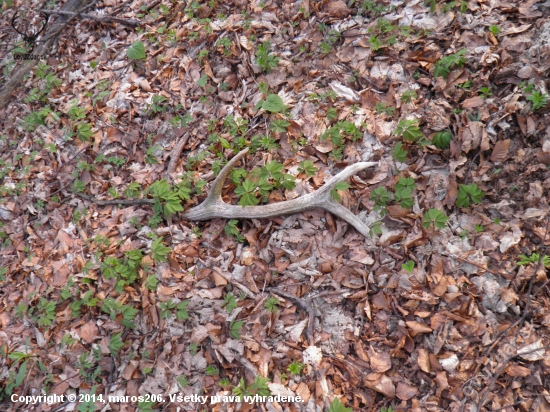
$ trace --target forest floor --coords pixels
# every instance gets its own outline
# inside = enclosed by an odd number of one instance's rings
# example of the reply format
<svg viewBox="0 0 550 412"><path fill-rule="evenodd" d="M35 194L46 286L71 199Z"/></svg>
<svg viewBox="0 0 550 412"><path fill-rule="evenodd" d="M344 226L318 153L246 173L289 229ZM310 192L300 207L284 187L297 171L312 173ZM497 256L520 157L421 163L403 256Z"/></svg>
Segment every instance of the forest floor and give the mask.
<svg viewBox="0 0 550 412"><path fill-rule="evenodd" d="M536 0L404 1L341 0L263 1L132 1L98 0L62 28L52 49L38 62L0 113L0 405L2 411L374 411L550 411L550 235L549 231L550 131L548 96L550 63L550 3ZM220 192L225 203L246 206L275 205L314 192L340 171L359 162L377 162L332 187L331 196L360 219L355 227L333 214L317 209L273 218L186 220L184 212L206 200L220 171L230 172ZM3 0L0 7L1 83L6 82L32 48L15 29L31 38L45 23L44 6L51 25L62 5L37 1ZM60 395L51 402L24 403L25 396ZM246 147L248 151L231 171L223 166ZM250 401L243 396L273 396Z"/></svg>

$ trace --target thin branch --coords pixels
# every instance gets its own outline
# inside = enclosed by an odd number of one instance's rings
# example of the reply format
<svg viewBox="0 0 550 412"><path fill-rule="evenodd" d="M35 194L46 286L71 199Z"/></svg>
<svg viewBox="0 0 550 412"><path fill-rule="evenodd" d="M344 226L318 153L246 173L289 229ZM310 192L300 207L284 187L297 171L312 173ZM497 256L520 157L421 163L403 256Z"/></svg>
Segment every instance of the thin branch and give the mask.
<svg viewBox="0 0 550 412"><path fill-rule="evenodd" d="M38 11L47 15L53 15L76 16L85 19L89 19L103 23L117 23L133 27L139 26L143 23L139 21L131 19L126 19L109 16L103 16L85 13L72 12L60 10L61 11L55 11L46 9L42 9Z"/></svg>
<svg viewBox="0 0 550 412"><path fill-rule="evenodd" d="M184 147L187 143L189 136L189 131L187 131L180 139L172 151L170 155L170 161L165 174L167 182L171 183L171 176L175 171L177 164Z"/></svg>
<svg viewBox="0 0 550 412"><path fill-rule="evenodd" d="M74 193L78 196L101 206L114 205L132 206L137 205L151 205L154 203L154 199L125 199L103 200L99 200L85 194L79 193Z"/></svg>

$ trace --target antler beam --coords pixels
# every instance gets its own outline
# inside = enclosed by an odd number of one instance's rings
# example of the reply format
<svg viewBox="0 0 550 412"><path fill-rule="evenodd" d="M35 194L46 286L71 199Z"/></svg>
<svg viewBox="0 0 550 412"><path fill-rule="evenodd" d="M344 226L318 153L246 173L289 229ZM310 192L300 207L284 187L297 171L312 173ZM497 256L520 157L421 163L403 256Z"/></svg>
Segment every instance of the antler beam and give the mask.
<svg viewBox="0 0 550 412"><path fill-rule="evenodd" d="M249 206L229 205L222 200L222 190L225 180L235 164L248 152L248 148L241 151L228 162L214 181L210 192L206 199L199 205L189 209L179 216L189 220L208 220L214 218L243 219L255 219L269 218L296 213L317 208L326 210L339 217L351 225L359 232L366 237L370 237L368 226L349 210L332 199L330 192L336 184L367 168L377 166L378 162L361 162L348 166L341 172L334 176L316 191L294 199L274 204L255 206Z"/></svg>

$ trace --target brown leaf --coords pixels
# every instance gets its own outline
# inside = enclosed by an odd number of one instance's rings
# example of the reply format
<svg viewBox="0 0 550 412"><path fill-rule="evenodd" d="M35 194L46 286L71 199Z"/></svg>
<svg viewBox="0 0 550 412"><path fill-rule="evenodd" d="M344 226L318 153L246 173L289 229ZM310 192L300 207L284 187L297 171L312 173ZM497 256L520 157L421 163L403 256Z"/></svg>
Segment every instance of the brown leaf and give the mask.
<svg viewBox="0 0 550 412"><path fill-rule="evenodd" d="M483 105L484 100L479 96L477 96L464 100L462 104L462 108L466 109L467 108L477 107Z"/></svg>
<svg viewBox="0 0 550 412"><path fill-rule="evenodd" d="M369 351L371 368L372 368L373 372L377 372L382 373L390 369L391 367L391 359L389 353L385 352L377 353L373 350Z"/></svg>
<svg viewBox="0 0 550 412"><path fill-rule="evenodd" d="M88 344L100 337L98 329L94 322L91 320L86 323L80 328L80 336L83 341Z"/></svg>
<svg viewBox="0 0 550 412"><path fill-rule="evenodd" d="M432 329L428 326L415 321L407 321L406 324L412 331L418 334L424 333L428 333L432 332Z"/></svg>
<svg viewBox="0 0 550 412"><path fill-rule="evenodd" d="M337 0L329 3L327 7L327 12L332 16L330 17L340 18L344 18L350 15L351 11L347 6L345 2L341 0Z"/></svg>
<svg viewBox="0 0 550 412"><path fill-rule="evenodd" d="M525 377L530 375L531 373L530 369L527 368L519 365L513 364L511 364L506 367L505 372L507 375L515 377Z"/></svg>
<svg viewBox="0 0 550 412"><path fill-rule="evenodd" d="M497 141L493 149L490 159L491 162L502 162L506 160L507 159L510 145L510 139L506 139L506 140Z"/></svg>
<svg viewBox="0 0 550 412"><path fill-rule="evenodd" d="M418 352L418 357L417 362L422 371L427 372L425 373L430 373L431 370L429 358L429 355L426 349L419 349Z"/></svg>
<svg viewBox="0 0 550 412"><path fill-rule="evenodd" d="M410 399L415 396L418 392L417 388L406 384L402 382L399 382L397 386L396 392L396 396L400 399L406 401Z"/></svg>

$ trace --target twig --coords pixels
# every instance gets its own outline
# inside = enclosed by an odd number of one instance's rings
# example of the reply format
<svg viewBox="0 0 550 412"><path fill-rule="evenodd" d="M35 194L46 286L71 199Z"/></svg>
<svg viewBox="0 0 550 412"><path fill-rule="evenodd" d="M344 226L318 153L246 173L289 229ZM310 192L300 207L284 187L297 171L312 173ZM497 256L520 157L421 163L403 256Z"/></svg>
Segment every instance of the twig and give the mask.
<svg viewBox="0 0 550 412"><path fill-rule="evenodd" d="M186 131L172 151L170 155L170 161L166 171L166 179L169 183L172 181L171 176L174 172L179 159L184 147L187 143L189 136L189 131Z"/></svg>
<svg viewBox="0 0 550 412"><path fill-rule="evenodd" d="M81 193L74 193L78 196L101 206L112 205L134 206L135 205L150 205L154 204L154 199L129 199L99 200L85 194Z"/></svg>
<svg viewBox="0 0 550 412"><path fill-rule="evenodd" d="M74 16L79 17L85 19L89 19L103 23L112 23L110 22L118 23L132 27L139 26L143 23L139 21L131 19L126 19L109 16L103 16L85 13L72 12L66 11L56 11L45 9L41 9L40 12L47 15L55 15Z"/></svg>

